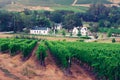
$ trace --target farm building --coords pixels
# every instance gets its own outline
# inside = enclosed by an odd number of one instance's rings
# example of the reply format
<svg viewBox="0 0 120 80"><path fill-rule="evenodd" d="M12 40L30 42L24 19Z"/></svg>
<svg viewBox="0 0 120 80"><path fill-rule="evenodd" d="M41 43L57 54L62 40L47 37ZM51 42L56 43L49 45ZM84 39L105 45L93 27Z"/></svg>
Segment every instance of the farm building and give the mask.
<svg viewBox="0 0 120 80"><path fill-rule="evenodd" d="M73 36L74 35L77 35L79 31L77 27L74 27L72 31Z"/></svg>
<svg viewBox="0 0 120 80"><path fill-rule="evenodd" d="M88 35L88 31L87 27L82 27L80 31L81 31L81 35L84 36Z"/></svg>
<svg viewBox="0 0 120 80"><path fill-rule="evenodd" d="M39 27L37 26L35 27L30 30L30 34L36 34L47 35L49 32L49 28L45 27Z"/></svg>
<svg viewBox="0 0 120 80"><path fill-rule="evenodd" d="M88 35L88 33L90 33L87 28L88 27L82 27L80 30L81 35L84 36ZM73 35L77 35L79 31L79 28L78 27L74 27L72 31Z"/></svg>
<svg viewBox="0 0 120 80"><path fill-rule="evenodd" d="M56 23L55 25L55 29L60 30L62 29L62 24L60 23Z"/></svg>

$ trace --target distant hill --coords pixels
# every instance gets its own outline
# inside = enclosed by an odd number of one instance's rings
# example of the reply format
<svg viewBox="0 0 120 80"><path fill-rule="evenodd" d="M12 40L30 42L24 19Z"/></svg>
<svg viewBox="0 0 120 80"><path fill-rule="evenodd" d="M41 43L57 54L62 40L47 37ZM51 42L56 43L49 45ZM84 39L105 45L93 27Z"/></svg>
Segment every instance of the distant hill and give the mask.
<svg viewBox="0 0 120 80"><path fill-rule="evenodd" d="M13 11L20 11L24 9L25 8L27 8L33 10L50 10L54 9L54 8L59 10L63 9L67 10L68 8L68 10L72 9L76 11L80 11L78 10L81 8L75 7L70 6L73 4L75 0L4 0L0 0L0 9L3 9ZM120 0L76 0L77 2L74 3L77 4L86 4L99 3L99 2L107 4L111 3L111 1L115 3L119 3L120 1ZM82 11L84 11L83 9L85 8L82 8Z"/></svg>
<svg viewBox="0 0 120 80"><path fill-rule="evenodd" d="M34 6L46 6L59 5L70 5L75 1L73 0L0 0L0 4L5 3L7 4L13 1L17 3L20 3L25 5Z"/></svg>
<svg viewBox="0 0 120 80"><path fill-rule="evenodd" d="M75 1L73 0L0 0L0 4L6 4L6 5L11 3L13 1L17 3L20 3L25 5L34 6L48 6L61 5L70 5ZM99 3L99 2L107 4L108 3L113 3L111 2L115 3L119 3L120 1L120 0L77 0L77 4L88 4L95 3Z"/></svg>

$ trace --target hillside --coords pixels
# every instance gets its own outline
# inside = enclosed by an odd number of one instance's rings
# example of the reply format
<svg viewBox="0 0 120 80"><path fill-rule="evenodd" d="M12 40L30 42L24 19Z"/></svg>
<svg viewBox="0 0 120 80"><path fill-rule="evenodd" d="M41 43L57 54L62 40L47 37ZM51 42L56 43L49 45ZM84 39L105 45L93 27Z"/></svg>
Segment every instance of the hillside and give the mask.
<svg viewBox="0 0 120 80"><path fill-rule="evenodd" d="M71 10L77 12L84 12L88 9L85 7L75 7L70 5L75 1L73 0L33 0L35 1L31 0L1 0L0 3L0 9L4 10L13 11L22 11L26 8L32 10L47 10L51 11L56 10Z"/></svg>
<svg viewBox="0 0 120 80"><path fill-rule="evenodd" d="M107 4L112 3L110 1L106 0L78 0L77 3L78 4L89 4L98 3L102 3Z"/></svg>
<svg viewBox="0 0 120 80"><path fill-rule="evenodd" d="M71 5L79 4L81 7L84 3L84 5L88 5L94 3L99 3L99 2L107 4L112 2L115 3L119 3L120 1L118 0L108 0L110 1L106 0L0 0L0 9L2 9L12 11L23 11L25 7L26 8L33 10L47 10L51 11L56 10L71 10L79 12L83 12L87 9L83 8L73 7ZM87 7L89 6L84 6Z"/></svg>
<svg viewBox="0 0 120 80"><path fill-rule="evenodd" d="M0 4L7 4L5 5L12 3L10 2L20 3L25 5L34 6L47 6L60 5L70 5L75 1L73 0L0 0ZM77 0L77 3L80 4L86 4L97 3L101 2L102 3L119 3L120 1L120 0Z"/></svg>

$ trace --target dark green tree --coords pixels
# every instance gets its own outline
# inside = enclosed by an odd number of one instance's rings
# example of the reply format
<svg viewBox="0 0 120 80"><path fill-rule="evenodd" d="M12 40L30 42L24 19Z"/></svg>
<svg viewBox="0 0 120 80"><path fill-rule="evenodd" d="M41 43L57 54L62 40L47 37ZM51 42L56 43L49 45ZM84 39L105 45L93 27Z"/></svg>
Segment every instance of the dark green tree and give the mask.
<svg viewBox="0 0 120 80"><path fill-rule="evenodd" d="M78 32L77 36L80 37L81 35L81 33L79 29Z"/></svg>
<svg viewBox="0 0 120 80"><path fill-rule="evenodd" d="M63 28L62 35L65 36L66 34L66 32Z"/></svg>
<svg viewBox="0 0 120 80"><path fill-rule="evenodd" d="M51 18L49 19L55 23L61 23L62 21L62 15L56 11L57 12L53 12L50 17Z"/></svg>
<svg viewBox="0 0 120 80"><path fill-rule="evenodd" d="M110 29L107 33L107 36L110 37L112 36L112 33Z"/></svg>
<svg viewBox="0 0 120 80"><path fill-rule="evenodd" d="M115 43L116 41L114 37L112 40L112 43Z"/></svg>
<svg viewBox="0 0 120 80"><path fill-rule="evenodd" d="M45 17L39 17L41 18L37 18L36 25L40 27L49 27L50 28L51 27L51 23L49 19Z"/></svg>

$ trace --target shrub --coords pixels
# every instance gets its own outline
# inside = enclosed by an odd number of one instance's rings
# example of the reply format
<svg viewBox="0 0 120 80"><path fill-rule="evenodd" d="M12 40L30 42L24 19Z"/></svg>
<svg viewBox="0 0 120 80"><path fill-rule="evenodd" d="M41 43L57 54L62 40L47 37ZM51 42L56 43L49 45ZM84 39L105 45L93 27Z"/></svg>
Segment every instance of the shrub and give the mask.
<svg viewBox="0 0 120 80"><path fill-rule="evenodd" d="M115 43L116 41L114 37L112 40L112 43Z"/></svg>
<svg viewBox="0 0 120 80"><path fill-rule="evenodd" d="M107 33L107 36L110 37L111 37L112 33L110 29Z"/></svg>
<svg viewBox="0 0 120 80"><path fill-rule="evenodd" d="M88 36L82 36L79 38L86 39L92 39Z"/></svg>
<svg viewBox="0 0 120 80"><path fill-rule="evenodd" d="M20 51L20 44L14 43L10 43L9 47L10 49L10 54L11 56L15 55L17 51Z"/></svg>
<svg viewBox="0 0 120 80"><path fill-rule="evenodd" d="M8 47L9 43L7 41L6 43L2 43L0 46L0 51L3 52L7 51L9 49L9 45Z"/></svg>

